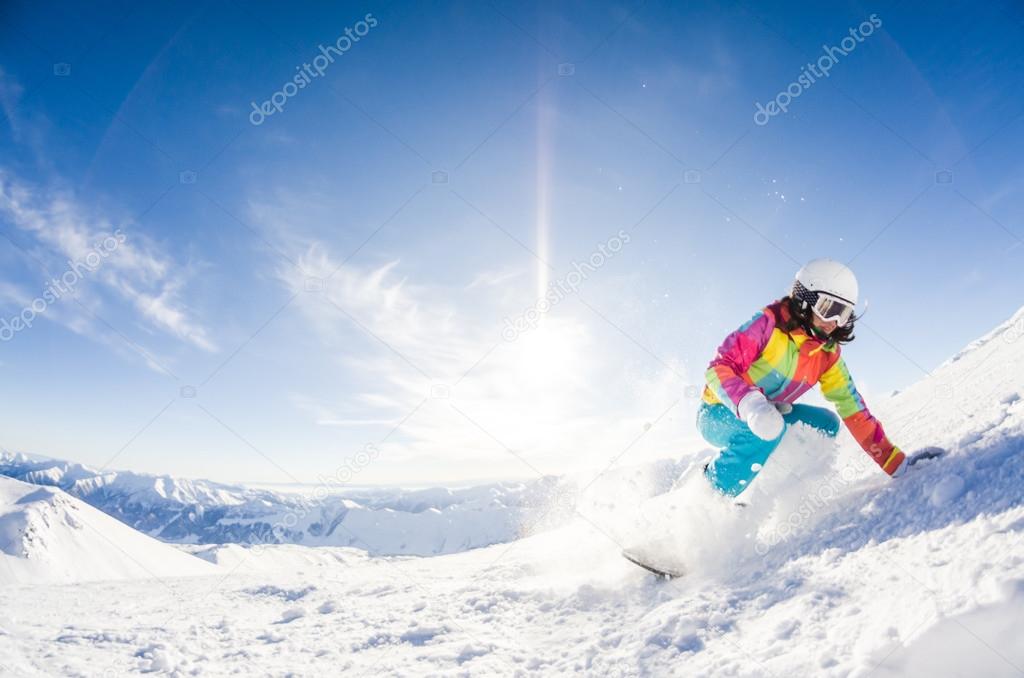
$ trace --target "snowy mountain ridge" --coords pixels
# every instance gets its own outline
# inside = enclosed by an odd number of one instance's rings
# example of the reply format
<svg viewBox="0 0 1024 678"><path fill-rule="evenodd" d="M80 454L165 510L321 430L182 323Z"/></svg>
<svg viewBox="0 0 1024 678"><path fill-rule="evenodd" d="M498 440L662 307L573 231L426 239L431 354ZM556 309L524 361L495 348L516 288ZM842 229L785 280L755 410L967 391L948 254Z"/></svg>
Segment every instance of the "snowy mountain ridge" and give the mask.
<svg viewBox="0 0 1024 678"><path fill-rule="evenodd" d="M989 332L970 343L943 363L939 368L943 368L978 349L992 341L1000 339L1007 343L1014 343L1024 337L1024 307L1022 307L1006 321L999 325Z"/></svg>
<svg viewBox="0 0 1024 678"><path fill-rule="evenodd" d="M140 533L56 488L39 486L0 476L0 584L17 584L60 583L97 580L216 574L217 568L202 560Z"/></svg>
<svg viewBox="0 0 1024 678"><path fill-rule="evenodd" d="M526 482L500 482L453 490L448 488L355 490L319 498L205 481L110 470L98 470L82 464L54 459L33 459L23 454L4 453L0 458L0 475L39 485L57 487L142 532L166 542L188 544L266 544L289 543L322 546L356 546L372 553L430 555L474 548L518 538L531 515L549 513L549 506L562 490L560 479L548 477Z"/></svg>

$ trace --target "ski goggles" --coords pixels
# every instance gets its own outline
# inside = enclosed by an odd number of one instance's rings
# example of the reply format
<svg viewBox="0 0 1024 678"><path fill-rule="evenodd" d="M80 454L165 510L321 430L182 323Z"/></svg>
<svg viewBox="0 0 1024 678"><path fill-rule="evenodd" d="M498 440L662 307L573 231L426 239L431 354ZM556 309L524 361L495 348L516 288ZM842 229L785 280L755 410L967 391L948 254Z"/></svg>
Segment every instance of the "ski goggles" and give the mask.
<svg viewBox="0 0 1024 678"><path fill-rule="evenodd" d="M826 322L835 322L840 326L844 326L849 322L853 315L855 307L848 302L844 300L819 292L816 300L812 307L813 312L817 317Z"/></svg>

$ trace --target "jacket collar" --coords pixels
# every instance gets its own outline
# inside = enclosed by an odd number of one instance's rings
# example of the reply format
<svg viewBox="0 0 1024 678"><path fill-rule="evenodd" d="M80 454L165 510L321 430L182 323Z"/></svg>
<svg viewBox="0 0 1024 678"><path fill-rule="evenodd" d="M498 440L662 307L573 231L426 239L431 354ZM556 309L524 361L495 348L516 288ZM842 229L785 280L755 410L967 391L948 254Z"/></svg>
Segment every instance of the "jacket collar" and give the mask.
<svg viewBox="0 0 1024 678"><path fill-rule="evenodd" d="M788 333L790 336L795 338L798 345L801 346L808 342L811 347L810 355L812 355L820 350L827 352L832 352L838 349L838 345L834 343L825 341L808 332L799 326ZM777 325L782 325L790 321L792 315L787 304L779 300L774 303L770 307L775 314L778 320Z"/></svg>

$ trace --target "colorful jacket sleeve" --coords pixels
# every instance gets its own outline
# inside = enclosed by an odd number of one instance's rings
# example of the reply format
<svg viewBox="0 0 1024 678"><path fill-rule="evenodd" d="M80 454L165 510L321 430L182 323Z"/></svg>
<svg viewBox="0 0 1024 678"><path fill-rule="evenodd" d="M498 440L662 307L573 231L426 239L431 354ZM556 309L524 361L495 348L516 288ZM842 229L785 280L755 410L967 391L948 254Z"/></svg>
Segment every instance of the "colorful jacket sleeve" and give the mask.
<svg viewBox="0 0 1024 678"><path fill-rule="evenodd" d="M744 380L742 376L760 355L770 339L775 323L773 313L763 309L737 330L728 335L718 350L716 357L712 360L706 372L706 379L708 386L721 402L732 408L736 413L740 399L756 388Z"/></svg>
<svg viewBox="0 0 1024 678"><path fill-rule="evenodd" d="M887 473L891 475L901 464L905 455L888 440L879 421L871 415L855 386L843 358L839 357L833 365L823 373L818 382L825 398L833 404L849 431L868 455Z"/></svg>

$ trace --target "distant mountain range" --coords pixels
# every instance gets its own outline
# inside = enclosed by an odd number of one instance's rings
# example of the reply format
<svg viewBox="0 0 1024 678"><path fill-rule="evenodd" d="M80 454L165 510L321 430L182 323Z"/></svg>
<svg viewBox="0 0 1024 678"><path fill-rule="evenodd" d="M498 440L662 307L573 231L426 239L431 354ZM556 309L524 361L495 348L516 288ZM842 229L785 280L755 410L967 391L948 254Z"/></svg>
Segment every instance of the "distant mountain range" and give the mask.
<svg viewBox="0 0 1024 678"><path fill-rule="evenodd" d="M536 519L550 519L573 508L563 500L568 488L559 478L546 477L526 482L500 482L453 490L441 488L417 490L361 490L323 498L229 485L214 482L98 469L69 461L33 459L23 454L0 454L0 474L31 484L56 487L149 536L167 542L187 544L240 544L291 543L315 546L352 546L376 554L430 555L454 552L517 539Z"/></svg>

